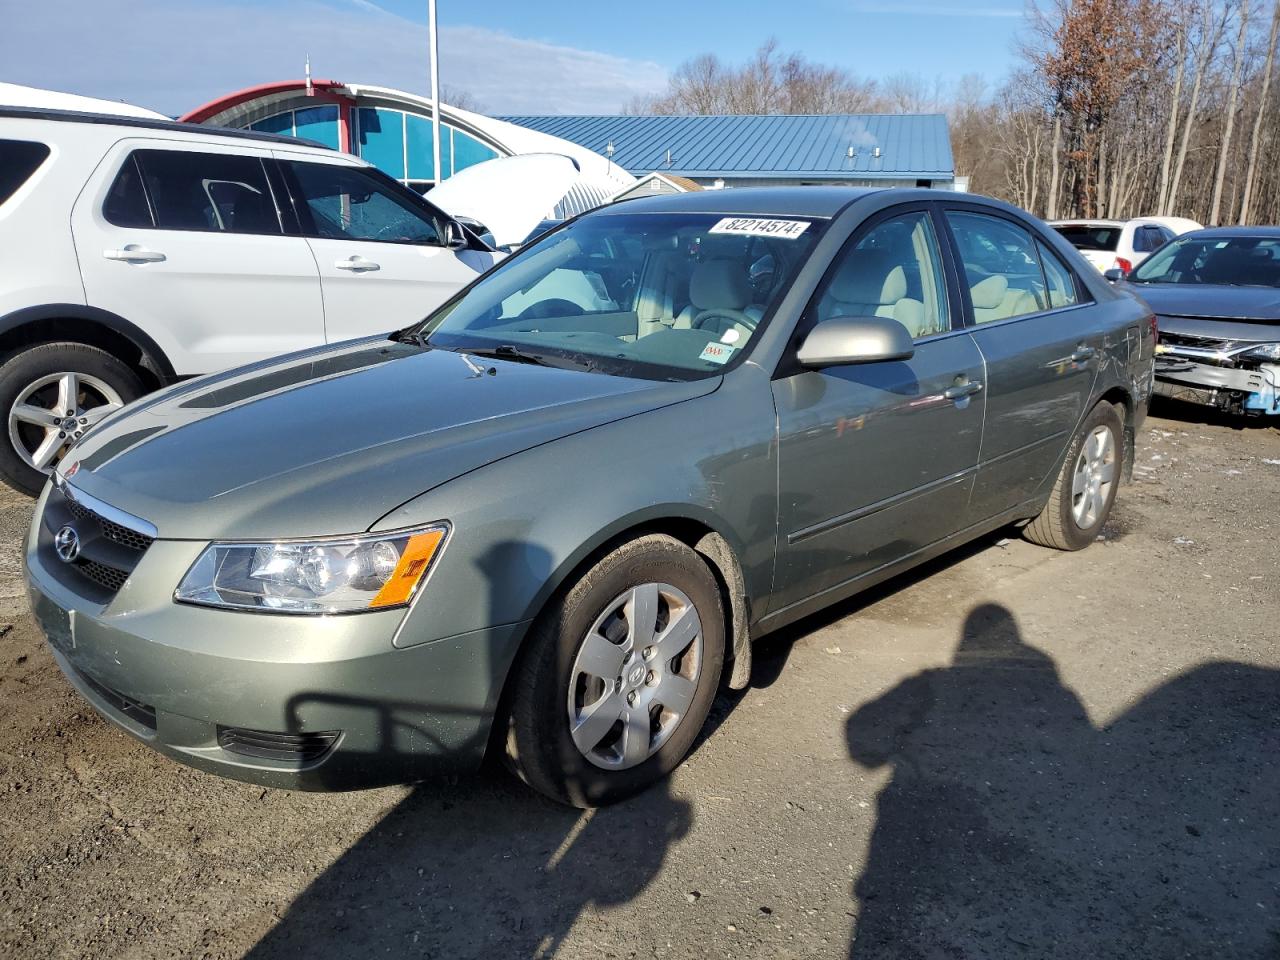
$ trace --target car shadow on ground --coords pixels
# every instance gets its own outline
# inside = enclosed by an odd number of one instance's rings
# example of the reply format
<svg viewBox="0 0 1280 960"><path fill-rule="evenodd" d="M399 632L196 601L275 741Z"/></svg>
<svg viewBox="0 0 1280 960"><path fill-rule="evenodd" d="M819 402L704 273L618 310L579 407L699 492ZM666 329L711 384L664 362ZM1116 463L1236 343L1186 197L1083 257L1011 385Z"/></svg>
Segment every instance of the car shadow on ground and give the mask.
<svg viewBox="0 0 1280 960"><path fill-rule="evenodd" d="M1274 957L1280 954L1280 771L1274 760L1280 744L1280 672L1232 662L1207 662L1159 686L1104 726L1095 727L1075 693L1064 685L1052 658L1023 642L1013 614L996 604L971 610L949 667L922 671L852 714L846 727L851 758L865 768L892 767L892 778L881 794L867 863L853 890L858 911L851 958L993 957Z"/></svg>
<svg viewBox="0 0 1280 960"><path fill-rule="evenodd" d="M877 816L864 869L850 891L856 921L849 952L853 960L1024 957L1280 956L1280 823L1275 816L1280 787L1280 672L1236 663L1207 663L1165 683L1103 726L1095 726L1077 695L1064 685L1052 657L1024 643L1010 611L986 604L970 611L949 666L919 673L853 713L846 730L852 763L892 773L877 800ZM671 846L695 828L696 800L674 796L667 781L618 806L583 812L544 800L490 763L478 776L418 787L314 881L247 956L332 958L366 955L466 958L553 958L583 911L623 907L659 880ZM752 687L766 687L782 675L796 640L992 546L1006 531L986 537L764 639L756 648ZM720 694L697 750L741 702L742 693Z"/></svg>
<svg viewBox="0 0 1280 960"><path fill-rule="evenodd" d="M1207 425L1224 427L1235 430L1270 429L1280 430L1280 416L1263 414L1250 416L1228 413L1212 407L1167 397L1152 397L1150 412L1153 416L1191 426Z"/></svg>

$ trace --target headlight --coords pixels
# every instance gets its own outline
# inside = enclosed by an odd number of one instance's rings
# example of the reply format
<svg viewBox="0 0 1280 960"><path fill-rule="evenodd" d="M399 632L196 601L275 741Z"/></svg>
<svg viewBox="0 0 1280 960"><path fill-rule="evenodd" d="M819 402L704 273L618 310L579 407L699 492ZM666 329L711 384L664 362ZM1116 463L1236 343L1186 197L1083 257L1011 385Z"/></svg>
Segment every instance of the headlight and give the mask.
<svg viewBox="0 0 1280 960"><path fill-rule="evenodd" d="M212 543L201 554L184 577L175 594L176 601L226 608L309 614L343 613L407 606L432 567L448 534L448 524L438 524L413 530L306 541Z"/></svg>
<svg viewBox="0 0 1280 960"><path fill-rule="evenodd" d="M1243 353L1243 357L1266 362L1280 362L1280 342L1275 343L1267 343L1256 346Z"/></svg>

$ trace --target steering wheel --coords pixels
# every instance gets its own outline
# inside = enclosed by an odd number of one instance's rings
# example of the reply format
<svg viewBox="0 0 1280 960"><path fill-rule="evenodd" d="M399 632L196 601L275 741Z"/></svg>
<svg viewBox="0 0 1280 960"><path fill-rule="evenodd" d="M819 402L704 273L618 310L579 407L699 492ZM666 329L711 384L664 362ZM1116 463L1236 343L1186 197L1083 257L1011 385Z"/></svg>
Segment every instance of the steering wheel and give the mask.
<svg viewBox="0 0 1280 960"><path fill-rule="evenodd" d="M532 304L518 314L517 320L542 319L557 317L579 316L584 314L585 310L578 304L563 298L552 298Z"/></svg>
<svg viewBox="0 0 1280 960"><path fill-rule="evenodd" d="M757 321L742 311L730 308L721 307L702 310L695 315L691 325L695 329L702 328L704 321L713 318L723 319L742 326L753 332L757 325Z"/></svg>

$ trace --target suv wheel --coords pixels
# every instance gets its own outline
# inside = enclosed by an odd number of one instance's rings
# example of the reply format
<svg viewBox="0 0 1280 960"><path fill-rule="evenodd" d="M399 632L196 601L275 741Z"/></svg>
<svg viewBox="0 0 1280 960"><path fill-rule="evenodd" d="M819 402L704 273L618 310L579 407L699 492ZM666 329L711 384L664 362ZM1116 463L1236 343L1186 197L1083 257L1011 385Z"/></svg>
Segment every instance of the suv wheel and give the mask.
<svg viewBox="0 0 1280 960"><path fill-rule="evenodd" d="M648 535L625 544L605 556L538 620L519 668L508 720L507 759L517 774L532 787L560 802L585 807L611 803L640 791L669 773L682 761L702 729L719 685L724 652L724 613L718 584L705 562L690 547L667 535Z"/></svg>
<svg viewBox="0 0 1280 960"><path fill-rule="evenodd" d="M1108 518L1117 493L1122 472L1124 451L1124 427L1117 409L1108 402L1101 402L1091 411L1072 442L1048 502L1040 515L1024 528L1023 533L1028 540L1043 546L1064 550L1080 550L1093 542Z"/></svg>
<svg viewBox="0 0 1280 960"><path fill-rule="evenodd" d="M65 342L44 344L12 353L0 363L0 407L7 415L8 442L0 445L0 475L10 486L35 496L68 446L112 412L146 392L141 381L127 365L101 349L78 343Z"/></svg>

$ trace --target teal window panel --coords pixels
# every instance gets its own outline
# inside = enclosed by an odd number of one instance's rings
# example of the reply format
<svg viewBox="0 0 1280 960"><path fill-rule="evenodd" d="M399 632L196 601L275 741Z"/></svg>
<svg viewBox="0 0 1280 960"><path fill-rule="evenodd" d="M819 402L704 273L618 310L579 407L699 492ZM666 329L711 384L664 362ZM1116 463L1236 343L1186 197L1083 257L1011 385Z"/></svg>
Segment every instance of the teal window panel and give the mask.
<svg viewBox="0 0 1280 960"><path fill-rule="evenodd" d="M498 157L498 152L461 131L455 131L453 138L453 170L456 172L478 163Z"/></svg>
<svg viewBox="0 0 1280 960"><path fill-rule="evenodd" d="M405 179L403 124L404 115L400 112L375 108L360 108L358 112L359 146L359 155L394 178Z"/></svg>
<svg viewBox="0 0 1280 960"><path fill-rule="evenodd" d="M275 134L293 135L293 111L288 111L263 119L251 124L251 129L256 131Z"/></svg>
<svg viewBox="0 0 1280 960"><path fill-rule="evenodd" d="M406 114L409 179L426 180L435 179L434 170L432 136L433 123L430 119L412 114ZM447 168L447 160L448 144L447 129L441 143L442 165Z"/></svg>
<svg viewBox="0 0 1280 960"><path fill-rule="evenodd" d="M295 135L321 143L334 149L339 148L338 106L331 104L297 110L294 115Z"/></svg>

